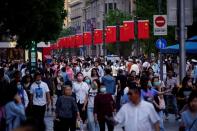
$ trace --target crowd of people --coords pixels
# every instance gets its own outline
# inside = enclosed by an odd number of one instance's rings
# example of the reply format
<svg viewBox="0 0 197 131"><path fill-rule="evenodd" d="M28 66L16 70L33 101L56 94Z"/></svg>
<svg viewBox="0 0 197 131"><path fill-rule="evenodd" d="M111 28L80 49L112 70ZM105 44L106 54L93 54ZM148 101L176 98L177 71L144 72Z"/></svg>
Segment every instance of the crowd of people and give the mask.
<svg viewBox="0 0 197 131"><path fill-rule="evenodd" d="M33 71L29 68L29 63L21 61L8 63L2 61L0 71L0 131L10 131L14 130L19 131L45 131L46 127L44 122L45 112L51 111L55 113L54 124L54 131L69 131L83 130L86 124L88 131L106 131L104 130L113 131L117 125L124 131L165 131L164 120L168 120L168 114L172 112L175 116L175 120L180 120L180 126L179 130L184 131L197 131L197 61L191 60L187 62L186 76L179 82L177 68L178 64L173 62L170 57L164 61L165 72L163 81L160 77L160 62L154 58L150 59L138 59L135 57L130 57L126 59L122 58L118 61L108 61L103 57L94 58L86 57L88 58L73 57L71 58L62 58L44 62L38 61L38 65L37 70ZM57 97L57 101L54 101L54 97Z"/></svg>

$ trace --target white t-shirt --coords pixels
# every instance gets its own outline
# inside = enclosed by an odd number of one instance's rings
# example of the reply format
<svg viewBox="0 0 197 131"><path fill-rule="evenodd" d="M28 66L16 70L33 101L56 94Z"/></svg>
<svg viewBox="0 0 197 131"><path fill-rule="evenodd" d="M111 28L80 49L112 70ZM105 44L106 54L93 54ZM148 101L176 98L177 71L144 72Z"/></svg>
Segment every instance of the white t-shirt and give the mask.
<svg viewBox="0 0 197 131"><path fill-rule="evenodd" d="M42 82L40 84L36 84L35 81L31 86L30 93L33 94L33 105L42 106L46 105L47 101L46 97L46 93L50 92L49 91L48 85L44 82L40 81Z"/></svg>
<svg viewBox="0 0 197 131"><path fill-rule="evenodd" d="M78 103L83 104L85 100L86 96L87 94L88 96L88 93L89 87L87 83L83 82L79 83L80 82L74 82L73 85L73 91L76 95L77 103L80 102Z"/></svg>
<svg viewBox="0 0 197 131"><path fill-rule="evenodd" d="M145 101L141 100L141 102L136 106L131 103L132 102L127 103L124 105L122 107L115 117L115 120L121 125L125 127L125 131L154 131L153 125L160 120L160 119L154 108L152 104Z"/></svg>
<svg viewBox="0 0 197 131"><path fill-rule="evenodd" d="M90 79L91 75L91 68L87 69L84 69L82 72L84 77L88 76Z"/></svg>
<svg viewBox="0 0 197 131"><path fill-rule="evenodd" d="M98 92L98 89L94 90L91 88L90 90L89 88L88 95L88 107L93 108L94 106L94 100Z"/></svg>

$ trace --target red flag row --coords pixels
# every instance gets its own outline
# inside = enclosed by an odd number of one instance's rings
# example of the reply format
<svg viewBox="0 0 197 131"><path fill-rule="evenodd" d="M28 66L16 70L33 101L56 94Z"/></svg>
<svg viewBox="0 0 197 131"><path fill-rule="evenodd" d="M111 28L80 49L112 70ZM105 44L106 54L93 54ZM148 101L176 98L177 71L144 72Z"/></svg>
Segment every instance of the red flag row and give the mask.
<svg viewBox="0 0 197 131"><path fill-rule="evenodd" d="M60 38L58 40L56 44L52 46L53 49L64 48L77 48L81 47L85 45L88 46L92 44L92 33L90 32L85 32L82 34L78 34L71 36ZM134 21L124 21L122 26L120 26L120 41L122 42L126 42L135 38L135 34ZM138 28L137 26L138 32L138 36L137 34L138 39L148 39L149 37L149 21L147 20L138 20ZM117 29L116 26L107 26L105 30L105 42L108 43L115 43L117 39L116 37L116 33ZM103 30L101 29L95 29L93 35L94 40L93 42L95 45L104 43L103 42Z"/></svg>

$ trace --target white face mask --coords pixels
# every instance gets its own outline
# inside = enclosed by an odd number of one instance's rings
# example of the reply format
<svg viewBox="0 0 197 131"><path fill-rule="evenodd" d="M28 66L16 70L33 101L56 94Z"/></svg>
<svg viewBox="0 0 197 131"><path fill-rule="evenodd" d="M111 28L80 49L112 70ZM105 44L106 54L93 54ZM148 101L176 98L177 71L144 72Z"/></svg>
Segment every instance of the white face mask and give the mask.
<svg viewBox="0 0 197 131"><path fill-rule="evenodd" d="M90 68L88 67L84 69L86 70L84 71L89 71Z"/></svg>
<svg viewBox="0 0 197 131"><path fill-rule="evenodd" d="M101 87L100 90L101 93L106 93L106 88L105 87Z"/></svg>
<svg viewBox="0 0 197 131"><path fill-rule="evenodd" d="M41 80L37 80L36 83L36 84L40 84L41 82Z"/></svg>
<svg viewBox="0 0 197 131"><path fill-rule="evenodd" d="M21 84L17 84L17 89L20 90L22 89L22 85Z"/></svg>
<svg viewBox="0 0 197 131"><path fill-rule="evenodd" d="M3 69L6 71L9 69L6 67Z"/></svg>

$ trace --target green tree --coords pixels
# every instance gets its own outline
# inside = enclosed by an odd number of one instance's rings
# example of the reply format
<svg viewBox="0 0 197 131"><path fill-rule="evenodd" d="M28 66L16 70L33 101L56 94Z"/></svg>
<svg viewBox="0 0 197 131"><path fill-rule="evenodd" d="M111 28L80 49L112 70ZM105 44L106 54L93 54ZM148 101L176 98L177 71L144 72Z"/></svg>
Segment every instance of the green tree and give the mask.
<svg viewBox="0 0 197 131"><path fill-rule="evenodd" d="M31 43L31 41L39 42L40 41L49 41L57 39L61 30L62 30L63 25L63 21L66 16L67 13L64 9L64 0L41 0L43 1L37 0L2 0L0 4L1 6L0 16L1 16L0 22L2 26L0 26L4 29L0 32L3 33L8 30L10 35L12 36L17 35L18 39L17 38L17 42L21 47L26 48L30 47Z"/></svg>
<svg viewBox="0 0 197 131"><path fill-rule="evenodd" d="M59 38L71 35L74 33L72 29L70 28L65 28L67 29L62 29L62 30L59 35Z"/></svg>
<svg viewBox="0 0 197 131"><path fill-rule="evenodd" d="M134 13L137 17L139 19L149 20L150 24L150 38L147 40L140 40L139 42L141 47L143 47L143 51L148 54L151 54L149 53L153 52L155 53L159 51L155 48L155 44L156 40L161 36L155 36L153 34L153 15L155 15L159 14L158 10L158 0L136 0L136 6L137 4L136 11ZM166 36L162 36L162 37L166 39L168 43L168 45L175 42L175 28L173 27L168 27L168 35ZM161 14L167 14L167 9L166 11L167 5L167 0L162 0L161 10Z"/></svg>

